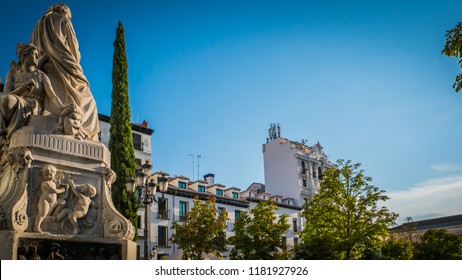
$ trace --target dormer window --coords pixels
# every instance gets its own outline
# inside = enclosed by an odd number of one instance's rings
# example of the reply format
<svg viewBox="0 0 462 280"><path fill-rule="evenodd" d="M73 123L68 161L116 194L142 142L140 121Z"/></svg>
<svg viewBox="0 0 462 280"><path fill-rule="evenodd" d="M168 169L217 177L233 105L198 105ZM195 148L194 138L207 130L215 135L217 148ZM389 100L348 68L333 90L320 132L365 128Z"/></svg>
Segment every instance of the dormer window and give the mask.
<svg viewBox="0 0 462 280"><path fill-rule="evenodd" d="M198 191L201 192L205 192L205 187L204 186L200 186L199 184L198 189Z"/></svg>
<svg viewBox="0 0 462 280"><path fill-rule="evenodd" d="M223 190L219 189L216 189L216 194L219 195L223 195Z"/></svg>
<svg viewBox="0 0 462 280"><path fill-rule="evenodd" d="M184 182L178 182L178 187L184 189L186 189L186 183Z"/></svg>
<svg viewBox="0 0 462 280"><path fill-rule="evenodd" d="M238 199L239 197L239 193L235 192L232 192L232 198Z"/></svg>

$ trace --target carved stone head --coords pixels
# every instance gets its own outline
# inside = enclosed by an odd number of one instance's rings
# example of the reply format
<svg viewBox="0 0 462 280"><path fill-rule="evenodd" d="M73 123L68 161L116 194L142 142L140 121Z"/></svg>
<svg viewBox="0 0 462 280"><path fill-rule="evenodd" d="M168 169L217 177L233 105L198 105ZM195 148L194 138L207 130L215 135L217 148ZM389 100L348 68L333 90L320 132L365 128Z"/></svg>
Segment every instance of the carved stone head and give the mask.
<svg viewBox="0 0 462 280"><path fill-rule="evenodd" d="M34 60L32 61L36 66L38 62L38 49L35 45L28 43L17 43L16 48L16 53L18 57L18 66L22 65L26 59L26 57L32 54L33 54L32 59Z"/></svg>
<svg viewBox="0 0 462 280"><path fill-rule="evenodd" d="M93 198L97 193L97 191L95 187L89 184L85 184L81 186L80 187L80 192L84 195L88 197Z"/></svg>
<svg viewBox="0 0 462 280"><path fill-rule="evenodd" d="M46 14L54 12L58 13L69 19L71 19L72 15L70 9L66 4L60 3L58 4L56 4L48 8Z"/></svg>
<svg viewBox="0 0 462 280"><path fill-rule="evenodd" d="M49 164L45 164L42 168L41 170L41 174L43 178L43 180L47 181L54 180L57 170L54 166Z"/></svg>

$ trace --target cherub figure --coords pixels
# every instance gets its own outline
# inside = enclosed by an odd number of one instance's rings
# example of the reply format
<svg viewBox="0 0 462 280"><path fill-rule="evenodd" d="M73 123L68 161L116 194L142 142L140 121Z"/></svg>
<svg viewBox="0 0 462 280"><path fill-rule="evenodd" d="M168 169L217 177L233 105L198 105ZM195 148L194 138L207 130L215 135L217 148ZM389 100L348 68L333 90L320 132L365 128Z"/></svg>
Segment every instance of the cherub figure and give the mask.
<svg viewBox="0 0 462 280"><path fill-rule="evenodd" d="M68 187L67 185L62 188L57 188L56 176L57 170L53 165L47 164L42 167L41 173L42 173L43 180L40 184L41 195L38 201L38 213L35 219L34 230L36 232L42 232L41 225L45 217L49 215L54 210L58 203L58 194L67 193Z"/></svg>
<svg viewBox="0 0 462 280"><path fill-rule="evenodd" d="M67 135L71 135L78 139L84 139L89 138L87 134L84 130L82 126L82 117L83 113L79 106L72 103L67 105L61 113L59 118L58 123L54 131L55 133L59 133Z"/></svg>
<svg viewBox="0 0 462 280"><path fill-rule="evenodd" d="M95 205L92 199L97 193L97 191L95 187L89 184L86 184L78 186L74 184L73 180L69 179L68 182L70 188L74 194L76 198L73 208L65 208L59 213L57 217L57 221L61 221L67 217L71 225L73 230L73 234L78 234L80 230L78 224L78 220L86 216L91 205ZM64 222L62 226L64 229Z"/></svg>

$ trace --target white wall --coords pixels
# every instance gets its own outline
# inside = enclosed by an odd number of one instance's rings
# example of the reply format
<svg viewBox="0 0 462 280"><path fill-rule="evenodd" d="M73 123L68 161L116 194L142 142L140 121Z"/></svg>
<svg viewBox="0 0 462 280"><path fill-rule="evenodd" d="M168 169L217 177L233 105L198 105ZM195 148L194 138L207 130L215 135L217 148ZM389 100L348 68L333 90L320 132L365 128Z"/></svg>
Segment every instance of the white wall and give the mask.
<svg viewBox="0 0 462 280"><path fill-rule="evenodd" d="M265 188L266 191L274 195L276 194L281 195L284 197L291 197L295 199L297 205L302 205L303 203L300 198L300 191L298 166L297 160L295 156L296 150L290 148L290 142L282 138L278 138L268 143L264 144L264 150L263 154L264 158Z"/></svg>

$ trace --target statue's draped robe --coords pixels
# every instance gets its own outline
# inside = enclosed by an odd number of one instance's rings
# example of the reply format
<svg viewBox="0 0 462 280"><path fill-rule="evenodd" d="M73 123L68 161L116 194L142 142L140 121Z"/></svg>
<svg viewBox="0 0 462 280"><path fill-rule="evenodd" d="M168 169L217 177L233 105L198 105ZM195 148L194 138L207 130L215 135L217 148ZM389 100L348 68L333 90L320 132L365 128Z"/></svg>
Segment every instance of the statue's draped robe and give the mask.
<svg viewBox="0 0 462 280"><path fill-rule="evenodd" d="M91 140L98 141L99 125L98 115L95 101L89 87L89 83L84 75L80 62L80 54L74 29L70 20L57 12L48 12L39 19L34 28L31 38L31 43L38 47L41 54L46 54L50 59L43 65L42 69L48 76L57 95L65 105L71 103L78 105L83 112L82 121L82 127L88 135ZM46 99L44 105L44 114L59 115L61 112L56 106Z"/></svg>

